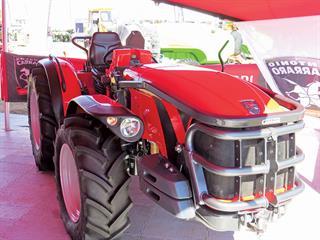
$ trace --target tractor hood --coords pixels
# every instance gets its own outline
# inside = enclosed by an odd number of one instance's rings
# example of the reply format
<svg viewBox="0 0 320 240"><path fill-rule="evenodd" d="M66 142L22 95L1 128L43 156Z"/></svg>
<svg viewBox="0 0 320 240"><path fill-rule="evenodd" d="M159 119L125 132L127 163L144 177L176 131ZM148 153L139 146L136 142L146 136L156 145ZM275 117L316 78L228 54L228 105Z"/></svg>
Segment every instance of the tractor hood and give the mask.
<svg viewBox="0 0 320 240"><path fill-rule="evenodd" d="M268 95L260 89L245 81L234 77L230 75L213 70L200 67L185 65L175 65L150 64L140 67L135 67L125 72L132 77L142 80L159 91L158 96L166 100L168 97L175 100L174 103L181 111L184 106L192 110L195 116L198 113L208 116L223 118L265 117L267 113L283 111L281 107Z"/></svg>
<svg viewBox="0 0 320 240"><path fill-rule="evenodd" d="M307 16L316 15L320 14L320 0L235 0L166 0L153 0L156 2L161 2L184 7L204 12L224 18L247 21L267 19L283 18Z"/></svg>

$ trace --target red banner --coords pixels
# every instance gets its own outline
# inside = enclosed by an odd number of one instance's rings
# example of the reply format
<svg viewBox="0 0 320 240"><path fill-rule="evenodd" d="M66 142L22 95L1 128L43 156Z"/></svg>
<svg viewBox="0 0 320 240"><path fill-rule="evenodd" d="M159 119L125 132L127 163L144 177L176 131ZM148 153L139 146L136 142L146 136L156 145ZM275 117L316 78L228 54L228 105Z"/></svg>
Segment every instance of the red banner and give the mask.
<svg viewBox="0 0 320 240"><path fill-rule="evenodd" d="M29 74L31 73L31 70L43 56L37 56L19 55L10 53L2 52L1 57L1 72L2 70L1 78L1 99L10 102L25 102L26 100L28 81Z"/></svg>
<svg viewBox="0 0 320 240"><path fill-rule="evenodd" d="M33 67L35 67L37 63L40 59L45 58L44 56L26 55L20 55L4 52L2 52L1 57L1 99L10 102L25 102L26 100L28 81L29 75ZM73 65L76 70L82 70L85 63L85 59L65 58L60 58L69 62Z"/></svg>
<svg viewBox="0 0 320 240"><path fill-rule="evenodd" d="M268 86L261 73L260 72L258 67L254 64L232 64L228 65L225 65L224 70L224 72L234 76L241 79L251 82L264 87L268 87ZM221 65L204 65L204 67L212 69L219 71L221 71Z"/></svg>

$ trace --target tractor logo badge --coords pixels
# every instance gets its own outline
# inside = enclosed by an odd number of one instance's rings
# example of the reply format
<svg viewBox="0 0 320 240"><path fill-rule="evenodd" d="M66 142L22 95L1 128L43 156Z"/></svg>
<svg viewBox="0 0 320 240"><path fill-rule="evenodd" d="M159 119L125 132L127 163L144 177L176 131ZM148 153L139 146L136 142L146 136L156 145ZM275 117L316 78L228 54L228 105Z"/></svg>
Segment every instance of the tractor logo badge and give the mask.
<svg viewBox="0 0 320 240"><path fill-rule="evenodd" d="M242 104L248 112L252 115L256 115L260 113L260 109L256 101L251 99L247 100L242 100L241 102Z"/></svg>

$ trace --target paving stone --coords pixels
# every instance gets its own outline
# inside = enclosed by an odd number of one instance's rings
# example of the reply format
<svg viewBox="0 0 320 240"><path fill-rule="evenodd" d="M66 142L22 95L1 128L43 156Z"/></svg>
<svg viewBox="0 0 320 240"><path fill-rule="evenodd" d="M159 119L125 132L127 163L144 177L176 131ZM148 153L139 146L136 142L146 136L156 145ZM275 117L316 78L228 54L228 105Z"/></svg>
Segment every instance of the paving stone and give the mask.
<svg viewBox="0 0 320 240"><path fill-rule="evenodd" d="M217 240L215 239L224 240L233 240L234 238L234 232L220 232L209 230L208 231L208 235L207 240Z"/></svg>
<svg viewBox="0 0 320 240"><path fill-rule="evenodd" d="M135 204L131 210L129 214L130 220L131 218L131 225L129 229L125 232L132 234L130 235L142 235L143 231L144 232L147 222L152 221L153 208L150 208L146 206L143 206Z"/></svg>
<svg viewBox="0 0 320 240"><path fill-rule="evenodd" d="M4 188L8 186L9 184L13 182L21 176L21 173L13 173L1 172L0 175L0 191Z"/></svg>
<svg viewBox="0 0 320 240"><path fill-rule="evenodd" d="M31 208L30 205L12 204L13 203L0 202L0 219L3 220L17 220L21 219L24 215L28 213L28 212Z"/></svg>
<svg viewBox="0 0 320 240"><path fill-rule="evenodd" d="M141 236L131 235L127 233L124 233L119 240L141 240Z"/></svg>

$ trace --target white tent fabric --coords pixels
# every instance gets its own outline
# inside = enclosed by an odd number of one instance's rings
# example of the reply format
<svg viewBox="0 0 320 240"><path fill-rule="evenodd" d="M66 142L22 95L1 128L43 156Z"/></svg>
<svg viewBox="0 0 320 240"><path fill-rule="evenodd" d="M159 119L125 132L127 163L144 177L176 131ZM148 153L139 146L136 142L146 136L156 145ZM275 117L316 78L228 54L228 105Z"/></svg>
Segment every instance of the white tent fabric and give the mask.
<svg viewBox="0 0 320 240"><path fill-rule="evenodd" d="M284 19L241 22L237 23L243 36L250 46L250 49L262 73L273 91L287 95L292 98L299 101L306 107L315 107L320 108L320 38L320 16L305 17Z"/></svg>

